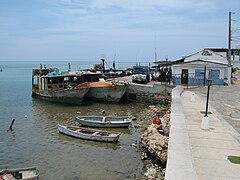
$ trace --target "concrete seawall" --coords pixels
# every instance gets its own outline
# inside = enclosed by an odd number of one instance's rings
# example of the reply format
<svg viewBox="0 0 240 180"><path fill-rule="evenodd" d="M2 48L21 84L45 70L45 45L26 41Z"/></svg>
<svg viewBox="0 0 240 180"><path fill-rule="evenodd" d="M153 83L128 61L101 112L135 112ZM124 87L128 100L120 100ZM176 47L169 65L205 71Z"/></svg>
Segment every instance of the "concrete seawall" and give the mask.
<svg viewBox="0 0 240 180"><path fill-rule="evenodd" d="M154 84L141 84L129 83L129 85L127 90L128 96L129 94L129 99L133 99L139 101L155 103L159 103L159 100L163 99L165 97L170 97L172 90L173 87L166 84L161 84L157 82L152 83Z"/></svg>
<svg viewBox="0 0 240 180"><path fill-rule="evenodd" d="M181 103L181 99L180 98L181 94L183 91L183 87L179 86L172 90L172 99L170 119L170 130L168 148L168 157L166 170L165 177L166 180L180 180L184 179L185 180L192 180L197 179L195 171L193 166L192 157L191 147L189 142L189 138L188 131L186 125L186 120Z"/></svg>
<svg viewBox="0 0 240 180"><path fill-rule="evenodd" d="M156 81L151 81L146 84L142 84L132 83L132 77L130 76L125 76L123 77L115 78L114 81L116 81L128 83L127 94L127 99L129 99L143 102L158 103L163 99L171 96L172 90L174 86L168 84L168 83ZM109 79L110 81L112 80L110 79Z"/></svg>

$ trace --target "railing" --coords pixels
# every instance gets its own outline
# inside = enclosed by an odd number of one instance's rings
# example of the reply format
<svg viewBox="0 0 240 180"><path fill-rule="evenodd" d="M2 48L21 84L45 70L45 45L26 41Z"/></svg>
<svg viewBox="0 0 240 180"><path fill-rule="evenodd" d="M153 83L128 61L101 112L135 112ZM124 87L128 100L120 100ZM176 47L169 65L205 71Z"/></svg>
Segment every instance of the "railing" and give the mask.
<svg viewBox="0 0 240 180"><path fill-rule="evenodd" d="M172 77L172 82L174 85L178 85L195 86L202 86L206 85L206 79L204 77L200 76L196 77L195 73L190 73L189 72L188 77L183 78L181 74L173 74ZM223 85L224 83L224 79L222 79L212 78L212 84L215 85ZM204 82L205 80L205 84Z"/></svg>

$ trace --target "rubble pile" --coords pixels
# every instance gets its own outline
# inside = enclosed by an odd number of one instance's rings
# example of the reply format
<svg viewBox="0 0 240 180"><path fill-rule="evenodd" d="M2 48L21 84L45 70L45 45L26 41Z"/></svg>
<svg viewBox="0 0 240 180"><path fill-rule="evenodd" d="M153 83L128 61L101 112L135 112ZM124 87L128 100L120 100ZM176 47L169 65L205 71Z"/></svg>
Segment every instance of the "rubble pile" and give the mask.
<svg viewBox="0 0 240 180"><path fill-rule="evenodd" d="M170 110L168 109L165 113L163 117L161 119L160 117L161 123L162 125L163 135L168 136L169 136L170 124Z"/></svg>
<svg viewBox="0 0 240 180"><path fill-rule="evenodd" d="M165 169L166 164L167 160L167 156L169 133L170 114L170 110L169 109L165 111L164 110L164 115L158 119L161 121L157 124L150 124L145 131L142 136L140 141L143 146L142 157L141 155L142 160L146 160L152 157L152 163L149 164L150 167L147 167L147 172L143 175L149 179L152 179L150 178L164 179ZM155 108L151 107L152 111L156 113L151 117L159 117L159 111L154 107Z"/></svg>
<svg viewBox="0 0 240 180"><path fill-rule="evenodd" d="M168 137L160 133L162 133L163 132L161 128L161 125L151 124L153 125L149 125L147 129L142 136L142 140L141 141L144 146L152 155L157 156L162 163L166 163L167 159L168 138Z"/></svg>

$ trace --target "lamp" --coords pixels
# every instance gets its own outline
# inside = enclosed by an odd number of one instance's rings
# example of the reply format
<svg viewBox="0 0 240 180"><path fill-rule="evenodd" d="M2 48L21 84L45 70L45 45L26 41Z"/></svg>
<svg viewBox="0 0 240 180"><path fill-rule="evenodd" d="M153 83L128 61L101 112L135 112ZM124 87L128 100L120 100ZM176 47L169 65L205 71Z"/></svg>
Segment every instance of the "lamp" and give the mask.
<svg viewBox="0 0 240 180"><path fill-rule="evenodd" d="M212 82L212 79L207 79L206 82L207 85L210 86L211 86Z"/></svg>
<svg viewBox="0 0 240 180"><path fill-rule="evenodd" d="M207 78L206 83L208 87L207 94L206 107L205 114L202 120L201 127L201 128L205 130L209 130L209 121L207 113L208 113L208 109L209 97L210 87L212 83L212 79L208 79Z"/></svg>

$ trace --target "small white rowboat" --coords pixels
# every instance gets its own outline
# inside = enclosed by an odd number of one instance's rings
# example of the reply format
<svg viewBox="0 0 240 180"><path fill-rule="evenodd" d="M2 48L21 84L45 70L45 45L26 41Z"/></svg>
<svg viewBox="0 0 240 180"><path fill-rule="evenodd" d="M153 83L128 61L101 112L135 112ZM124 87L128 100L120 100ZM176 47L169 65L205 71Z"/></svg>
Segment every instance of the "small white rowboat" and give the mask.
<svg viewBox="0 0 240 180"><path fill-rule="evenodd" d="M110 142L114 142L118 141L119 137L120 137L121 133L106 131L99 130L93 129L84 128L77 126L66 126L59 124L57 125L59 132L60 132L67 135L78 138L89 140L97 141Z"/></svg>
<svg viewBox="0 0 240 180"><path fill-rule="evenodd" d="M77 118L76 116L76 121L80 124L84 126L95 127L113 128L118 128L129 127L132 121L132 119L131 117L127 117L109 116L78 116Z"/></svg>

